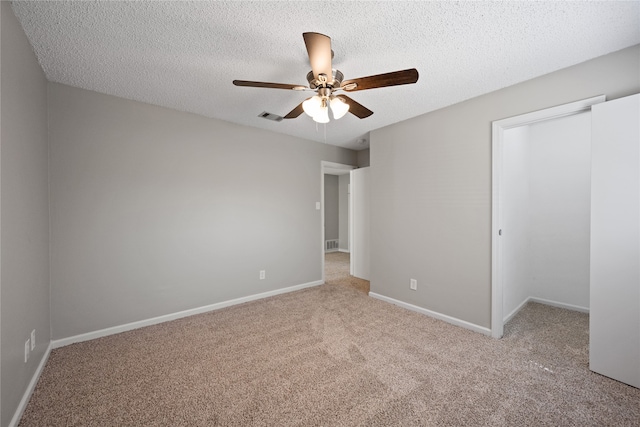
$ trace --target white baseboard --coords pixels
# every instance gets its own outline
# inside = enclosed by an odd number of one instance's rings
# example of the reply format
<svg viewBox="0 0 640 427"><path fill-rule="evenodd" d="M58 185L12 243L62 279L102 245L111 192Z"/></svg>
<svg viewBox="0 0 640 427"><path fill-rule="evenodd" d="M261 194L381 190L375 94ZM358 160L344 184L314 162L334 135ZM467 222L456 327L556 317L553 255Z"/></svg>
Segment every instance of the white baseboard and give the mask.
<svg viewBox="0 0 640 427"><path fill-rule="evenodd" d="M484 327L456 318L433 311L385 296L371 292L369 292L369 296L404 308L413 311L438 319L457 326L461 327L489 336L491 335L491 329Z"/></svg>
<svg viewBox="0 0 640 427"><path fill-rule="evenodd" d="M503 324L505 324L511 320L531 299L531 297L527 297L523 302L519 304L516 308L503 319Z"/></svg>
<svg viewBox="0 0 640 427"><path fill-rule="evenodd" d="M529 301L547 305L565 309L580 312L589 313L589 308L560 302L533 297L529 297Z"/></svg>
<svg viewBox="0 0 640 427"><path fill-rule="evenodd" d="M9 423L9 427L16 427L19 423L20 420L28 404L32 394L36 386L43 371L52 349L52 343L50 342L26 390L22 398L19 403L18 407L15 412L13 417Z"/></svg>
<svg viewBox="0 0 640 427"><path fill-rule="evenodd" d="M351 252L347 249L345 249L339 248L338 251L344 253L349 253Z"/></svg>
<svg viewBox="0 0 640 427"><path fill-rule="evenodd" d="M337 249L333 249L325 250L325 253L330 253L339 252L340 250L336 248Z"/></svg>
<svg viewBox="0 0 640 427"><path fill-rule="evenodd" d="M325 281L319 280L303 284L252 295L182 311L130 323L81 334L65 338L57 339L52 341L52 347L57 348L80 342L86 341L144 327L203 313L212 311L231 306L299 290L323 284Z"/></svg>
<svg viewBox="0 0 640 427"><path fill-rule="evenodd" d="M574 311L589 313L589 308L550 300L534 297L528 297L508 315L504 319L503 323L505 324L513 318L527 303L532 302L538 303Z"/></svg>

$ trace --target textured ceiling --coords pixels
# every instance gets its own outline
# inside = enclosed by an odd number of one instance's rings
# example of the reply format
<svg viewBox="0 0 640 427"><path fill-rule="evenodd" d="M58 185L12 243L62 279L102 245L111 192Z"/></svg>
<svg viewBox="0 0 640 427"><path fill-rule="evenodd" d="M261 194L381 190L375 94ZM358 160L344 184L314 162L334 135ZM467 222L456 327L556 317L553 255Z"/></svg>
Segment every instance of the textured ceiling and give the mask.
<svg viewBox="0 0 640 427"><path fill-rule="evenodd" d="M60 2L16 1L12 5L49 80L91 90L354 149L367 148L357 140L367 138L369 131L640 43L640 2L359 2L234 2L88 1ZM312 31L330 35L335 56L332 64L349 79L416 67L421 75L417 84L360 91L351 94L352 98L375 112L371 117L361 120L349 114L340 120L319 126L304 114L297 119L274 122L257 117L263 110L283 116L310 94L306 92L232 86L234 79L306 85L306 75L310 68L302 33Z"/></svg>

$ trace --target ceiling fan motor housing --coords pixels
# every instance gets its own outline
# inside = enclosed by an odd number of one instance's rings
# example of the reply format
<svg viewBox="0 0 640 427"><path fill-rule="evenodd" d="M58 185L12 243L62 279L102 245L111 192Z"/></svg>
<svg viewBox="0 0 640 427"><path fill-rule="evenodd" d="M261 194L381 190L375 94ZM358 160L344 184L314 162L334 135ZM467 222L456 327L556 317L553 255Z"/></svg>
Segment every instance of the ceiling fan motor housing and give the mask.
<svg viewBox="0 0 640 427"><path fill-rule="evenodd" d="M344 76L342 72L336 69L332 69L332 75L329 80L324 74L319 75L319 79L315 79L313 71L309 72L306 77L310 88L316 90L314 89L325 87L335 88L339 88L343 80Z"/></svg>

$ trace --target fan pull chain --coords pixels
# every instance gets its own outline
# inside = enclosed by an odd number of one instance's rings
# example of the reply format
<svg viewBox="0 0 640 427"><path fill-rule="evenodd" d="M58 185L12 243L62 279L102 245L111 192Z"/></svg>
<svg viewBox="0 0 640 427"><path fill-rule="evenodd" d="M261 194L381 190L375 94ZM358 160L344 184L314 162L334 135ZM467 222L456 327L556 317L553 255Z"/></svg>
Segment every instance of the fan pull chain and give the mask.
<svg viewBox="0 0 640 427"><path fill-rule="evenodd" d="M327 123L323 124L324 137L324 141L325 145L327 143L326 128L326 124ZM316 130L316 132L319 132L318 123L319 122L315 122Z"/></svg>

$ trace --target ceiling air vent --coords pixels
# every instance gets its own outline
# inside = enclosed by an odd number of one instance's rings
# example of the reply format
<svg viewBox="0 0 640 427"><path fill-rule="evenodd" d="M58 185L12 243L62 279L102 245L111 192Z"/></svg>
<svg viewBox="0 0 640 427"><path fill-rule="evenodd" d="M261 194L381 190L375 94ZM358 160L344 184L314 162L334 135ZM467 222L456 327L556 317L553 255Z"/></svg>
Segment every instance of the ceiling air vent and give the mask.
<svg viewBox="0 0 640 427"><path fill-rule="evenodd" d="M279 122L283 120L283 117L278 115L266 112L262 112L258 117L264 118L268 120Z"/></svg>

